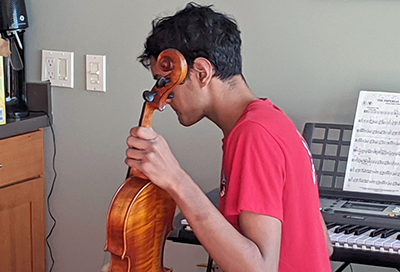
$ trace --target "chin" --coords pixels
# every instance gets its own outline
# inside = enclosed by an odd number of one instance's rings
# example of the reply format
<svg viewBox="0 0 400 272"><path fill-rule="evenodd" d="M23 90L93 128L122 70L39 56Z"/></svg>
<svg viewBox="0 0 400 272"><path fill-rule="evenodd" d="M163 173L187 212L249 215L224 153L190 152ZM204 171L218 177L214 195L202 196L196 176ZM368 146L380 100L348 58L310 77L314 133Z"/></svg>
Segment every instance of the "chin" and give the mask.
<svg viewBox="0 0 400 272"><path fill-rule="evenodd" d="M181 125L186 126L184 127L188 127L191 126L195 124L199 121L201 120L194 120L196 121L190 120L183 120L182 118L178 117L178 119Z"/></svg>
<svg viewBox="0 0 400 272"><path fill-rule="evenodd" d="M193 123L189 123L184 121L179 118L179 123L184 126L187 127L191 126L192 124L193 126Z"/></svg>
<svg viewBox="0 0 400 272"><path fill-rule="evenodd" d="M187 127L191 126L195 124L204 118L206 116L194 116L193 114L191 115L185 115L178 112L176 112L177 114L178 120L180 124L186 127Z"/></svg>

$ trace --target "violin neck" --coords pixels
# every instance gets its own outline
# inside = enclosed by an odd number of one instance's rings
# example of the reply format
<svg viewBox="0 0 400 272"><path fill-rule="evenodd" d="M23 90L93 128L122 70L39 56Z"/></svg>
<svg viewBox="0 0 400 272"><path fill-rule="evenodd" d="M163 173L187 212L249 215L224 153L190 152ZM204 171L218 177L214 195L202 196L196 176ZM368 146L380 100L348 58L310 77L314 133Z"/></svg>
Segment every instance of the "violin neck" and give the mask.
<svg viewBox="0 0 400 272"><path fill-rule="evenodd" d="M139 121L139 126L150 128L151 126L152 117L155 109L151 104L146 101L145 101L142 107L141 115ZM138 176L138 177L148 179L142 173L137 171L136 169L132 169L129 167L128 169L126 178L128 178L133 175Z"/></svg>
<svg viewBox="0 0 400 272"><path fill-rule="evenodd" d="M150 128L153 115L155 109L151 104L146 101L145 101L143 105L139 122L139 126Z"/></svg>

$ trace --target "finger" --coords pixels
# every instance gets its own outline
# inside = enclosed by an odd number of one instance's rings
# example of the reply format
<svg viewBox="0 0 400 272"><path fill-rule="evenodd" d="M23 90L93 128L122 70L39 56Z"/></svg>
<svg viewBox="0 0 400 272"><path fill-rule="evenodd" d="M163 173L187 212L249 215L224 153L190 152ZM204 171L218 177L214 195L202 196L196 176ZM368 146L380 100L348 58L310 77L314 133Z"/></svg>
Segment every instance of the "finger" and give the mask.
<svg viewBox="0 0 400 272"><path fill-rule="evenodd" d="M126 152L125 165L126 163L129 167L137 169L140 171L141 171L143 160L144 162L145 157L142 152L143 151L138 150L128 149Z"/></svg>
<svg viewBox="0 0 400 272"><path fill-rule="evenodd" d="M145 140L152 140L156 138L158 134L151 128L141 127L135 127L130 130L130 134L131 136Z"/></svg>
<svg viewBox="0 0 400 272"><path fill-rule="evenodd" d="M140 163L139 161L129 158L125 158L125 164L129 166L131 168L133 168L138 169L140 165L139 163Z"/></svg>
<svg viewBox="0 0 400 272"><path fill-rule="evenodd" d="M127 139L127 144L130 148L143 149L147 149L151 143L157 136L158 134L154 132L151 128L139 127L135 127L130 130L130 135Z"/></svg>
<svg viewBox="0 0 400 272"><path fill-rule="evenodd" d="M147 152L142 150L134 149L131 148L126 150L126 156L128 159L132 159L138 161L142 161L146 159L146 156Z"/></svg>
<svg viewBox="0 0 400 272"><path fill-rule="evenodd" d="M140 150L147 149L149 144L149 141L147 140L143 140L143 139L132 136L129 136L126 141L127 144L129 148L139 149Z"/></svg>

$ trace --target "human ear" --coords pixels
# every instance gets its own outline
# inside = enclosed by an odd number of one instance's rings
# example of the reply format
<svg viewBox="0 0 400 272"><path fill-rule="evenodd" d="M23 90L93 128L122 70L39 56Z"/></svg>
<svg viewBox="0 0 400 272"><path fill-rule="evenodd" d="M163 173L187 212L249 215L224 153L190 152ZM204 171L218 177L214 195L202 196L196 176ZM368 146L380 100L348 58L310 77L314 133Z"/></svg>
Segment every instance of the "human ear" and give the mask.
<svg viewBox="0 0 400 272"><path fill-rule="evenodd" d="M213 76L214 71L213 66L210 61L205 58L201 57L194 59L193 69L196 79L199 83L201 87L208 85L211 80Z"/></svg>

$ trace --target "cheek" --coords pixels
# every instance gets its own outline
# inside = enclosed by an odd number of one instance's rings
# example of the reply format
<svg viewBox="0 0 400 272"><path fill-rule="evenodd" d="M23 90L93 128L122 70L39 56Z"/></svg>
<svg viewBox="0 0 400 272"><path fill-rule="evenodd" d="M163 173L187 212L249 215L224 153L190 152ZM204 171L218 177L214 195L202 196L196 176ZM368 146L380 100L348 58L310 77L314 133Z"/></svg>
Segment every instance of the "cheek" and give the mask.
<svg viewBox="0 0 400 272"><path fill-rule="evenodd" d="M171 100L170 105L171 107L174 111L178 113L181 109L181 104L178 97L175 97Z"/></svg>
<svg viewBox="0 0 400 272"><path fill-rule="evenodd" d="M176 107L180 107L184 101L184 96L183 98L182 92L176 91L175 92L173 91L174 92L174 96L171 100L171 106Z"/></svg>

